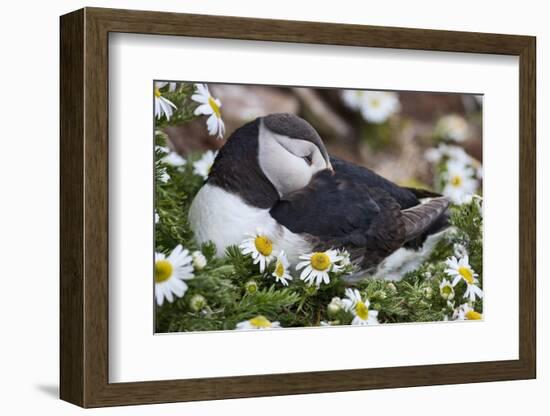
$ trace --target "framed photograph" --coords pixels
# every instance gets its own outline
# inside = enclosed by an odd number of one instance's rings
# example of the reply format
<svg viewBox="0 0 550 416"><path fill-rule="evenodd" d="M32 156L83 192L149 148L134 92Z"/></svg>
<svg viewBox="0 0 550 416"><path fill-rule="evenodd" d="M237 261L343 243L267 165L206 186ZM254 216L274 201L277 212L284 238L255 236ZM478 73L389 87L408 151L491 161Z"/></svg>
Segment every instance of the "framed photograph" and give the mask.
<svg viewBox="0 0 550 416"><path fill-rule="evenodd" d="M536 378L535 231L535 37L90 8L61 16L61 305L61 399L85 407L92 407Z"/></svg>

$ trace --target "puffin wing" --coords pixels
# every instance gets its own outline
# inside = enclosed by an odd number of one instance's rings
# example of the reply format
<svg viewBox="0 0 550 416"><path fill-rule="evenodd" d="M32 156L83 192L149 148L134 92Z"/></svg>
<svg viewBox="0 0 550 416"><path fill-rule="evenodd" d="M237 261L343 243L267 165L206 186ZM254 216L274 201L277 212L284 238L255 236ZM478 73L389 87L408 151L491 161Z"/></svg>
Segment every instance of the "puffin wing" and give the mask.
<svg viewBox="0 0 550 416"><path fill-rule="evenodd" d="M369 187L363 183L350 180L350 178L327 171L322 171L317 174L305 188L287 195L269 211L274 219L294 233L306 234L316 250L325 250L331 248L347 248L354 261L363 265L376 264L404 243L406 235L406 230L403 224L400 204L383 189Z"/></svg>
<svg viewBox="0 0 550 416"><path fill-rule="evenodd" d="M449 216L447 209L449 203L447 199L438 194L428 190L408 187L402 187L388 180L369 169L338 158L331 157L331 164L339 177L344 177L353 182L365 184L371 189L381 189L395 199L399 204L402 210L412 210L404 214L407 222L406 241L406 248L416 249L422 246L428 235L441 231L449 226ZM426 204L426 199L431 199Z"/></svg>
<svg viewBox="0 0 550 416"><path fill-rule="evenodd" d="M371 187L363 182L353 180L349 176L327 171L318 172L305 188L287 195L275 204L270 213L274 219L294 233L305 234L317 251L333 248L346 248L350 253L353 262L366 269L376 266L386 257L409 241L413 240L423 233L445 213L449 201L445 198L436 198L426 203L403 209L399 201L386 190L378 187Z"/></svg>

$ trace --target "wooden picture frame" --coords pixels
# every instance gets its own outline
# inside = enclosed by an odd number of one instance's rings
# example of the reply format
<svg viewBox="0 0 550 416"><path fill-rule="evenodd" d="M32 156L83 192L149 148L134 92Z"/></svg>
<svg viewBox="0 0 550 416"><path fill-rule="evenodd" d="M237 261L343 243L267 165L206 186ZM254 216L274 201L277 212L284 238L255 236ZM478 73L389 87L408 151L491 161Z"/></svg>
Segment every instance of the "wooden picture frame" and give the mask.
<svg viewBox="0 0 550 416"><path fill-rule="evenodd" d="M61 89L61 158L60 337L60 395L63 400L85 407L91 407L342 391L536 378L536 276L535 272L536 234L535 64L536 42L535 37L523 36L274 20L91 8L85 8L63 16L60 21ZM108 372L108 35L113 32L320 44L508 55L518 56L520 71L520 132L520 194L519 337L519 359L515 360L281 374L126 383L109 383Z"/></svg>

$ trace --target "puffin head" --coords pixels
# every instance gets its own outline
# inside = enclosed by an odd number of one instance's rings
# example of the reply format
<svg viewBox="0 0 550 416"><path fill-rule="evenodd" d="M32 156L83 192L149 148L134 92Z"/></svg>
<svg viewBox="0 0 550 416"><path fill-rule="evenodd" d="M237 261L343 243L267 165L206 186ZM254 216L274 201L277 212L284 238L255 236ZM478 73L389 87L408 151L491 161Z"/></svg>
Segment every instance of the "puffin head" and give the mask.
<svg viewBox="0 0 550 416"><path fill-rule="evenodd" d="M278 113L263 117L260 121L258 139L258 159L260 167L281 196L303 188L309 183L313 175L322 170L328 169L332 170L328 153L323 142L315 129L306 121L295 115L287 113Z"/></svg>
<svg viewBox="0 0 550 416"><path fill-rule="evenodd" d="M269 208L281 197L306 186L317 172L327 169L332 170L328 153L318 133L308 122L295 115L286 113L277 113L262 117L244 125L235 131L220 150L210 172L208 182L238 194L254 207Z"/></svg>

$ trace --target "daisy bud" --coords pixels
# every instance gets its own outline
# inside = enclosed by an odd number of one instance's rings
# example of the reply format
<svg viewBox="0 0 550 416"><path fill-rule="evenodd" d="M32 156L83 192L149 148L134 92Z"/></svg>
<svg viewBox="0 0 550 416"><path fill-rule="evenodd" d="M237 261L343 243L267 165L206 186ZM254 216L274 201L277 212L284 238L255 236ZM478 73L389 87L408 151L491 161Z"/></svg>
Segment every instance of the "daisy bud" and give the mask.
<svg viewBox="0 0 550 416"><path fill-rule="evenodd" d="M454 298L455 294L454 289L452 285L448 280L445 279L444 278L439 287L440 287L440 293L441 297L449 302L450 301Z"/></svg>
<svg viewBox="0 0 550 416"><path fill-rule="evenodd" d="M343 304L341 299L338 297L334 297L328 305L327 308L327 312L329 316L333 317L337 315L343 308Z"/></svg>
<svg viewBox="0 0 550 416"><path fill-rule="evenodd" d="M376 299L383 300L387 298L387 296L386 292L382 290L379 290L375 292L374 293L372 297L374 299Z"/></svg>
<svg viewBox="0 0 550 416"><path fill-rule="evenodd" d="M196 294L191 298L190 303L190 307L194 312L198 312L205 308L207 304L207 302L205 298L201 295L200 294Z"/></svg>
<svg viewBox="0 0 550 416"><path fill-rule="evenodd" d="M193 265L196 270L200 270L202 269L206 266L207 262L207 261L204 255L199 251L195 251L191 254L193 261Z"/></svg>
<svg viewBox="0 0 550 416"><path fill-rule="evenodd" d="M308 285L305 290L307 295L311 296L316 294L318 288L314 285Z"/></svg>
<svg viewBox="0 0 550 416"><path fill-rule="evenodd" d="M245 289L248 294L252 294L256 293L258 289L258 285L257 284L254 280L251 280L245 283Z"/></svg>
<svg viewBox="0 0 550 416"><path fill-rule="evenodd" d="M395 292L397 292L397 287L392 283L390 281L387 285L387 287L390 291Z"/></svg>
<svg viewBox="0 0 550 416"><path fill-rule="evenodd" d="M425 287L423 290L425 297L429 299L430 298L432 297L433 292L432 288L428 286L429 287Z"/></svg>

